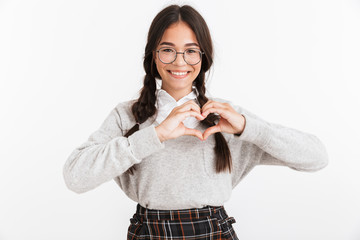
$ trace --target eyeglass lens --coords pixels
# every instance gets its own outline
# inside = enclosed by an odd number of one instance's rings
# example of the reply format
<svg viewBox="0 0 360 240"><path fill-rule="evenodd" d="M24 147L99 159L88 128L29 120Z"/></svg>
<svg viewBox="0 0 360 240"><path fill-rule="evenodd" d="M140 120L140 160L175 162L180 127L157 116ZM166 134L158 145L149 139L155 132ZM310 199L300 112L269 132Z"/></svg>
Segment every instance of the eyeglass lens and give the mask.
<svg viewBox="0 0 360 240"><path fill-rule="evenodd" d="M188 49L184 52L183 56L186 63L193 65L198 63L201 59L201 54L199 50L197 49ZM176 50L171 48L163 48L159 50L159 57L162 62L166 63L170 63L174 61L177 55Z"/></svg>

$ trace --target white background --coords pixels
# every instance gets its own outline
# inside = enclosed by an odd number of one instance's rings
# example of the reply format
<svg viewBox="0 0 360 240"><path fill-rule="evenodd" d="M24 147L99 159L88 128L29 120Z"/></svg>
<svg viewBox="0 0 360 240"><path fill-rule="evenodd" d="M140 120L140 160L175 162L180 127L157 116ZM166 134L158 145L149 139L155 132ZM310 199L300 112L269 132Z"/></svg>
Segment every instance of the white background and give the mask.
<svg viewBox="0 0 360 240"><path fill-rule="evenodd" d="M112 240L125 239L130 218L135 212L136 203L129 199L112 180L87 193L77 194L67 189L62 176L62 168L71 151L87 140L88 136L98 128L114 106L120 102L138 97L144 75L142 61L147 32L153 17L164 7L172 3L190 4L200 12L208 23L215 47L215 62L207 84L208 96L224 98L244 107L266 120L314 134L320 138L327 148L330 162L323 170L313 173L299 172L286 167L272 166L258 166L235 188L229 201L225 203L225 210L238 221L233 225L240 240L261 240L265 239L288 240L360 240L360 126L359 68L360 64L360 2L353 0L308 0L298 1L276 0L228 1L124 1L76 0L49 1L1 0L0 5L0 134L0 240L34 239L39 240L96 240L101 239Z"/></svg>

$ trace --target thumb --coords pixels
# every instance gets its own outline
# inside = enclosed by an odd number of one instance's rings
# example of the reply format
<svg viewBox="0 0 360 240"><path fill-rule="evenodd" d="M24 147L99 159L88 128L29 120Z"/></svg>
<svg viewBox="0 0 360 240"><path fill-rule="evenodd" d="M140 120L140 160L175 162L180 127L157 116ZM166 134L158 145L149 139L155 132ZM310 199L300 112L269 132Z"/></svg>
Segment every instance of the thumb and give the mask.
<svg viewBox="0 0 360 240"><path fill-rule="evenodd" d="M203 136L202 132L196 129L189 128L185 127L185 135L192 135L199 138L201 140L203 140Z"/></svg>
<svg viewBox="0 0 360 240"><path fill-rule="evenodd" d="M209 136L212 134L217 133L215 132L220 132L220 130L218 126L219 125L217 125L207 128L203 135L203 139L206 140L208 137Z"/></svg>

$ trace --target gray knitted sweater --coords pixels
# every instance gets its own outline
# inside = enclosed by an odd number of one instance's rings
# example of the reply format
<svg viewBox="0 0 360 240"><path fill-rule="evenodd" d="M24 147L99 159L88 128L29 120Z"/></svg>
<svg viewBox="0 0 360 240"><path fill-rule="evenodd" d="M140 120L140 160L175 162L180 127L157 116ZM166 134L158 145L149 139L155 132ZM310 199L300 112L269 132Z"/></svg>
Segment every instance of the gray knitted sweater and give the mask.
<svg viewBox="0 0 360 240"><path fill-rule="evenodd" d="M155 121L156 114L140 125L140 129L127 138L123 136L136 123L131 112L130 108L135 99L119 103L109 114L98 130L92 133L86 142L74 149L68 158L63 168L63 174L66 185L71 190L77 193L83 193L93 189L104 183L113 179L127 195L131 199L150 209L161 209L168 210L194 208L200 208L208 205L217 206L222 205L230 198L231 192L244 177L257 165L281 165L300 171L316 171L325 167L328 163L328 154L322 142L314 135L277 124L268 122L245 109L221 98L208 98L220 102L228 102L239 113L245 117L246 123L244 130L240 136L232 134L222 133L227 141L231 154L233 169L231 173L225 172L217 174L215 170L214 134L209 136L207 140L201 141L196 137L187 135L161 142L154 128L158 125ZM132 176L125 172L136 163L136 170ZM205 128L199 123L195 128L204 133Z"/></svg>

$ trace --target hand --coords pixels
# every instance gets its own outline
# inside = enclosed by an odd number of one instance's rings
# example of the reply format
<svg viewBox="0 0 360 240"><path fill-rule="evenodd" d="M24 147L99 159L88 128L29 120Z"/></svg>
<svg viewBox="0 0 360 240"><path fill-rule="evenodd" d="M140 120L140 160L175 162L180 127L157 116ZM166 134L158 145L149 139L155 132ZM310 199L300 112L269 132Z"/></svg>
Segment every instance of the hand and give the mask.
<svg viewBox="0 0 360 240"><path fill-rule="evenodd" d="M244 130L245 124L245 117L241 114L235 111L229 103L224 103L210 100L204 104L202 108L202 115L206 118L209 113L217 113L220 115L220 119L218 123L214 126L207 128L203 135L204 141L212 134L218 132L224 132L232 134L240 134Z"/></svg>
<svg viewBox="0 0 360 240"><path fill-rule="evenodd" d="M200 107L192 100L189 101L181 105L174 108L164 121L155 128L157 132L161 142L171 139L176 138L183 135L192 135L197 137L201 140L203 140L203 136L202 132L196 129L188 128L184 126L183 122L187 117L191 116L195 117L200 121L206 118L201 115Z"/></svg>

